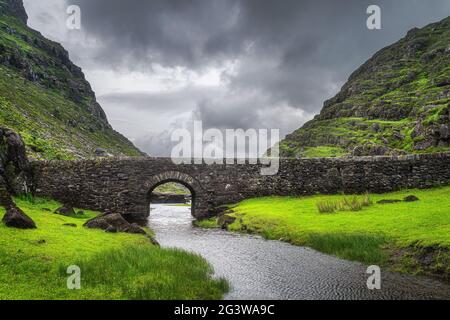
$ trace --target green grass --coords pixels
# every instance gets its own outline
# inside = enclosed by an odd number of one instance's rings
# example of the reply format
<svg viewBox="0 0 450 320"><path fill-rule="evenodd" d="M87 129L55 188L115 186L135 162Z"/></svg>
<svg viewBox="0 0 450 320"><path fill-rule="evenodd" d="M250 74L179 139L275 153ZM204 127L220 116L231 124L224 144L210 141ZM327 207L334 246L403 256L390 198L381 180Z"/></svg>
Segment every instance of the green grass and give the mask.
<svg viewBox="0 0 450 320"><path fill-rule="evenodd" d="M306 147L302 153L301 152L302 157L311 158L316 158L323 157L321 158L330 157L341 157L347 154L347 152L341 148L340 147L326 146L319 146L315 147Z"/></svg>
<svg viewBox="0 0 450 320"><path fill-rule="evenodd" d="M365 207L372 206L373 202L370 195L366 194L362 196L357 196L349 197L345 196L341 199L337 200L321 200L316 203L317 208L320 213L334 213L337 211L361 211Z"/></svg>
<svg viewBox="0 0 450 320"><path fill-rule="evenodd" d="M368 264L377 263L382 264L386 263L388 256L388 248L396 252L401 249L438 247L444 250L444 255L450 253L450 186L428 190L407 190L380 195L376 194L370 195L370 201L372 205L362 207L360 211L340 211L333 214L321 214L316 206L318 202L343 202L345 197L341 195L327 196L321 195L305 197L269 197L245 200L232 208L237 221L228 227L231 231L247 232L259 234L268 239L272 239L286 241L296 245L309 246L320 251L350 260L356 260ZM377 204L376 202L383 199L402 199L409 195L416 195L420 200L416 202L401 202L393 204ZM197 223L201 227L212 227L217 225L216 218Z"/></svg>
<svg viewBox="0 0 450 320"><path fill-rule="evenodd" d="M87 229L82 226L87 220L95 216L95 212L84 210L84 216L66 217L50 213L60 206L58 202L40 199L15 199L17 204L36 222L38 230L21 230L8 228L0 222L0 299L220 299L227 288L227 284L224 280L212 278L212 270L205 260L199 256L177 250L164 249L151 245L149 239L144 236L120 233L111 234L98 230ZM81 269L81 290L68 290L66 285L67 277L65 272L70 265L78 265ZM63 225L68 223L76 224L76 228ZM0 218L5 210L0 207Z"/></svg>
<svg viewBox="0 0 450 320"><path fill-rule="evenodd" d="M217 222L217 218L210 218L208 219L198 220L194 221L194 225L198 227L207 228L211 228L211 229L215 228L219 228L219 226Z"/></svg>
<svg viewBox="0 0 450 320"><path fill-rule="evenodd" d="M327 102L319 115L279 143L281 155L285 157L327 157L351 155L355 147L366 147L362 150L363 155L377 154L382 146L386 155L402 152L417 154L418 153L444 152L450 150L444 143L434 147L420 143L425 140L433 142L432 128L449 123L445 115L448 114L450 99L444 94L450 89L450 85L443 85L450 73L449 55L447 50L450 34L450 16L436 24L432 24L418 31L413 35L379 51L350 77L339 94ZM405 52L409 52L411 43L426 40L426 45L411 56L405 57ZM418 121L424 128L412 134ZM424 60L423 57L432 57Z"/></svg>
<svg viewBox="0 0 450 320"><path fill-rule="evenodd" d="M116 155L123 154L134 156L140 155L135 148L119 134L109 129L101 130L97 129L97 119L81 106L64 97L61 93L24 80L20 75L10 69L0 66L0 125L12 129L21 135L26 145L28 155L38 159L48 159L69 160L81 157L92 157L96 148L101 147ZM83 118L83 123L74 128L66 124L70 119L75 120ZM58 109L61 115L57 118L53 114Z"/></svg>
<svg viewBox="0 0 450 320"><path fill-rule="evenodd" d="M151 250L147 247L141 246L128 246L121 250L111 250L100 253L89 259L81 260L75 262L81 269L85 275L85 286L94 288L103 287L119 298L123 294L129 299L138 300L161 299L203 299L220 298L228 288L227 282L223 280L218 281L210 277L212 270L209 264L198 256L179 250ZM64 275L65 268L61 267L60 273Z"/></svg>
<svg viewBox="0 0 450 320"><path fill-rule="evenodd" d="M364 262L368 264L378 263L379 265L387 262L388 254L379 248L386 243L386 239L382 236L377 235L339 234L341 233L327 234L315 234L313 233L309 235L308 240L311 247L321 252L338 256L344 259Z"/></svg>
<svg viewBox="0 0 450 320"><path fill-rule="evenodd" d="M178 183L173 182L169 182L161 185L156 188L153 192L161 193L166 194L173 194L188 195L191 193L188 188Z"/></svg>
<svg viewBox="0 0 450 320"><path fill-rule="evenodd" d="M92 104L95 103L95 98L88 89L75 99L69 84L71 82L87 86L83 77L69 71L71 65L62 66L58 54L63 52L63 48L58 44L42 37L39 33L29 28L15 17L0 14L0 60L6 59L10 56L19 57L23 63L27 63L39 77L39 81L35 82L29 81L24 77L24 71L22 67L18 68L4 64L0 65L0 126L12 129L21 135L26 144L28 155L38 159L52 159L67 160L93 157L95 149L102 148L117 156L141 156L140 152L124 137L105 125L99 118L96 110L92 110ZM11 35L6 29L14 30Z"/></svg>

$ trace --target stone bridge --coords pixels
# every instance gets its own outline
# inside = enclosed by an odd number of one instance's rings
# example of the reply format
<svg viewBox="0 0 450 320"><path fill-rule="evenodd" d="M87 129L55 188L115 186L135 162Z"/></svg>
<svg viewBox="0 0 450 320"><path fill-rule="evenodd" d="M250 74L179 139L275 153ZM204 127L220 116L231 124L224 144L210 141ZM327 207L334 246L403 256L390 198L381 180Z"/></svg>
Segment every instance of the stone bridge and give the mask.
<svg viewBox="0 0 450 320"><path fill-rule="evenodd" d="M415 155L396 157L367 157L334 159L330 158L304 159L280 159L280 168L278 174L271 176L260 175L261 164L228 164L224 165L190 164L177 165L167 158L137 158L72 161L58 161L32 162L34 177L34 192L38 196L50 197L77 207L108 212L120 212L131 221L146 219L149 214L150 193L158 186L167 182L178 182L190 189L193 198L192 215L198 219L218 214L220 205L232 203L248 198L273 195L284 196L295 196L317 194L355 193L370 192L381 193L406 188L424 188L448 183L450 179L450 153Z"/></svg>

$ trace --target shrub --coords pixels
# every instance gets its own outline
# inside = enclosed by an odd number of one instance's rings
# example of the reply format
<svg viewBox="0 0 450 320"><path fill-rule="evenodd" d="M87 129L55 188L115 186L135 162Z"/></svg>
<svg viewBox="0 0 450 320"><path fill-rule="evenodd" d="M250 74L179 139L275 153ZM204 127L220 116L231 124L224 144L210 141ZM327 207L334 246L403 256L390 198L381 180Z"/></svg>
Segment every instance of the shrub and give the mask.
<svg viewBox="0 0 450 320"><path fill-rule="evenodd" d="M36 197L31 193L25 193L18 195L16 198L20 200L28 203L33 205L37 205L42 204L47 202L49 201L43 198Z"/></svg>
<svg viewBox="0 0 450 320"><path fill-rule="evenodd" d="M364 207L368 207L372 205L373 205L373 201L368 193L365 193L362 199L362 204Z"/></svg>
<svg viewBox="0 0 450 320"><path fill-rule="evenodd" d="M229 283L224 278L213 278L213 269L201 256L176 249L162 249L151 246L133 245L128 245L124 248L104 251L90 257L76 261L75 265L79 266L82 271L84 288L90 290L100 287L108 288L110 292L122 297L133 300L191 300L220 299L224 293L229 290ZM61 276L66 276L66 265L60 264L59 269Z"/></svg>
<svg viewBox="0 0 450 320"><path fill-rule="evenodd" d="M364 207L368 207L373 205L373 201L367 193L361 197L355 196L349 198L344 196L343 199L335 201L329 200L324 201L320 201L317 203L317 207L320 213L334 213L337 211L361 211Z"/></svg>
<svg viewBox="0 0 450 320"><path fill-rule="evenodd" d="M336 233L317 234L310 234L308 240L311 247L321 252L332 254L345 259L362 262L368 264L383 264L387 258L387 253L382 251L382 245L386 243L385 237L381 235L368 235Z"/></svg>
<svg viewBox="0 0 450 320"><path fill-rule="evenodd" d="M25 202L27 202L31 204L36 204L36 200L33 194L29 193L25 193L17 196L17 198Z"/></svg>
<svg viewBox="0 0 450 320"><path fill-rule="evenodd" d="M320 213L336 213L334 212L338 209L337 202L333 201L319 201L317 204L318 209Z"/></svg>

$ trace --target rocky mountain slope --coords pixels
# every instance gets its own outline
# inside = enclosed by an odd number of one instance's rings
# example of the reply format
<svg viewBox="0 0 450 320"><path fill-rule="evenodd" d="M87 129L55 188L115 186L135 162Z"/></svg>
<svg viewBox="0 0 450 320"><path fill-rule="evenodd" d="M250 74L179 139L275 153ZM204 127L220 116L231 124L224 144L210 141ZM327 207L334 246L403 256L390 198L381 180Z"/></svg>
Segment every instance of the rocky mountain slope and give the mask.
<svg viewBox="0 0 450 320"><path fill-rule="evenodd" d="M27 146L27 152L30 157L38 159L71 159L91 157L107 153L118 156L138 156L142 154L130 141L112 129L101 106L97 103L95 95L85 78L82 70L71 62L67 51L59 44L45 38L38 32L27 27L27 16L21 0L0 0L0 126L10 128L21 135Z"/></svg>
<svg viewBox="0 0 450 320"><path fill-rule="evenodd" d="M443 151L450 150L450 103L450 16L440 22L429 25L422 29L411 29L405 37L398 42L381 50L351 75L348 81L337 95L324 103L324 108L315 118L293 133L280 143L281 155L291 157L307 157L361 155L386 155Z"/></svg>

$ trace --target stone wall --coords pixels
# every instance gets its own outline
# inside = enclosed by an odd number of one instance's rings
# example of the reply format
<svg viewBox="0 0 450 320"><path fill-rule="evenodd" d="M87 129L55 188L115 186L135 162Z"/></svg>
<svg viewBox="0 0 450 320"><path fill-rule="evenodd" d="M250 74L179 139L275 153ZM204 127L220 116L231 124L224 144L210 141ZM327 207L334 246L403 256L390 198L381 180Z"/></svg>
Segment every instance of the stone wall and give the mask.
<svg viewBox="0 0 450 320"><path fill-rule="evenodd" d="M112 159L65 162L63 161L33 162L35 194L50 197L79 207L109 212L120 212L131 220L144 219L149 215L149 195L154 188L165 182L179 182L189 188L193 195L193 216L201 218L216 214L218 206L239 201L246 198L273 195L290 195L294 196L321 193L325 194L374 192L379 193L408 188L425 188L450 182L450 152L439 154L415 155L396 157L367 157L336 159L329 158L313 159L281 159L279 174L272 176L260 176L260 165L176 165L168 158Z"/></svg>

